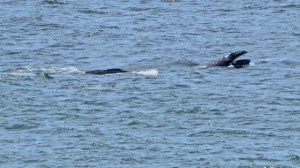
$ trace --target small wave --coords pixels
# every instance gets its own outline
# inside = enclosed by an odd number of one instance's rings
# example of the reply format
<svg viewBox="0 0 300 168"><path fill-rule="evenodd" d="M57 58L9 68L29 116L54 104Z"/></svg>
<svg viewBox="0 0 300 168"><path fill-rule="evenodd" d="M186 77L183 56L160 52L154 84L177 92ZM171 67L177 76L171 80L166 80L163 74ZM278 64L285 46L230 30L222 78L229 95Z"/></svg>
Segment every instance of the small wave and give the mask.
<svg viewBox="0 0 300 168"><path fill-rule="evenodd" d="M61 2L57 0L45 0L44 2L48 4L66 4L63 2Z"/></svg>
<svg viewBox="0 0 300 168"><path fill-rule="evenodd" d="M149 76L157 76L158 74L158 70L154 69L149 69L151 70L140 71L136 71L132 72L132 73L140 75Z"/></svg>

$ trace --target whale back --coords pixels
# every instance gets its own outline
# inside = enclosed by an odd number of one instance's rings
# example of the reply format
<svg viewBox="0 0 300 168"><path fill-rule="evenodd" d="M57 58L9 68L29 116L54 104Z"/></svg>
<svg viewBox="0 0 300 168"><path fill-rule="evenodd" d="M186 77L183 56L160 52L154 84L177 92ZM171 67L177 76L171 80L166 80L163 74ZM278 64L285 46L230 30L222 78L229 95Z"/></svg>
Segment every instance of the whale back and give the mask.
<svg viewBox="0 0 300 168"><path fill-rule="evenodd" d="M86 71L85 73L92 74L103 75L107 74L122 73L128 72L128 71L116 68L112 68L114 69L99 70Z"/></svg>

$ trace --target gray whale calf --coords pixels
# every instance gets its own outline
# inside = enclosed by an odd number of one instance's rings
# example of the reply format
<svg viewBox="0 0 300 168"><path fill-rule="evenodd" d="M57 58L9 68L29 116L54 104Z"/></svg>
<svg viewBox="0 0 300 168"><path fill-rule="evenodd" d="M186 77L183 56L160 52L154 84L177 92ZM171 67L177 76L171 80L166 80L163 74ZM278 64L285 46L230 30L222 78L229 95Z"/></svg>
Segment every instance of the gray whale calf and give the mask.
<svg viewBox="0 0 300 168"><path fill-rule="evenodd" d="M247 59L237 60L239 57L247 53L247 51L241 50L242 51L238 51L230 53L227 55L217 60L206 64L201 64L197 67L206 68L217 66L223 66L227 67L230 66L234 66L236 68L241 68L247 65L249 65L250 61L251 60Z"/></svg>

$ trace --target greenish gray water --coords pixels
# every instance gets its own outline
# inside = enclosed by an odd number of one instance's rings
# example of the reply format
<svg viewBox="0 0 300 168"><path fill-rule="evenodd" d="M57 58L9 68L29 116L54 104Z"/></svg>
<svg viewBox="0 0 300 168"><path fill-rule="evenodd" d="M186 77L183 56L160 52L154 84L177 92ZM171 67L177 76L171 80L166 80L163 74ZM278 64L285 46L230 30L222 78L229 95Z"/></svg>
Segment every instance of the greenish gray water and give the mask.
<svg viewBox="0 0 300 168"><path fill-rule="evenodd" d="M63 0L14 1L6 0L0 2L0 145L0 167L7 167L250 167L300 167L300 106L300 76L299 61L300 47L299 2L294 0L286 1L275 0L271 1L182 1L178 0L102 1L89 0L82 2ZM248 50L244 57L253 60L250 66L242 69L226 68L196 69L194 65L211 61L235 50ZM83 74L84 70L103 69L115 67L137 72L153 70L157 70L159 74L153 75L130 73L100 76Z"/></svg>

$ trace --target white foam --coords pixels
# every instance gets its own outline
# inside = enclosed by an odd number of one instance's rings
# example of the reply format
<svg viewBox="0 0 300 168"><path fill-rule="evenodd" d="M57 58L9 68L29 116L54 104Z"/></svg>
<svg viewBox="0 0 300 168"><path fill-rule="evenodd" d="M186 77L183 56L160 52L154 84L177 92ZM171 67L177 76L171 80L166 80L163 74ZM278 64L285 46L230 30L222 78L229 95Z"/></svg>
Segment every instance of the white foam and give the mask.
<svg viewBox="0 0 300 168"><path fill-rule="evenodd" d="M149 69L151 70L137 71L132 72L132 73L140 75L149 76L157 76L158 74L158 70L154 69Z"/></svg>
<svg viewBox="0 0 300 168"><path fill-rule="evenodd" d="M84 73L84 71L82 71L74 67L65 67L63 68L53 67L47 70L49 70L58 73L56 72L61 73Z"/></svg>
<svg viewBox="0 0 300 168"><path fill-rule="evenodd" d="M78 69L74 67L46 67L38 68L30 67L26 67L25 70L21 70L21 71L26 72L26 71L29 72L37 72L54 73L83 73L85 72L81 71ZM20 70L18 71L20 72Z"/></svg>
<svg viewBox="0 0 300 168"><path fill-rule="evenodd" d="M197 68L203 69L208 67L205 65L201 65L203 64L199 65L195 66Z"/></svg>

